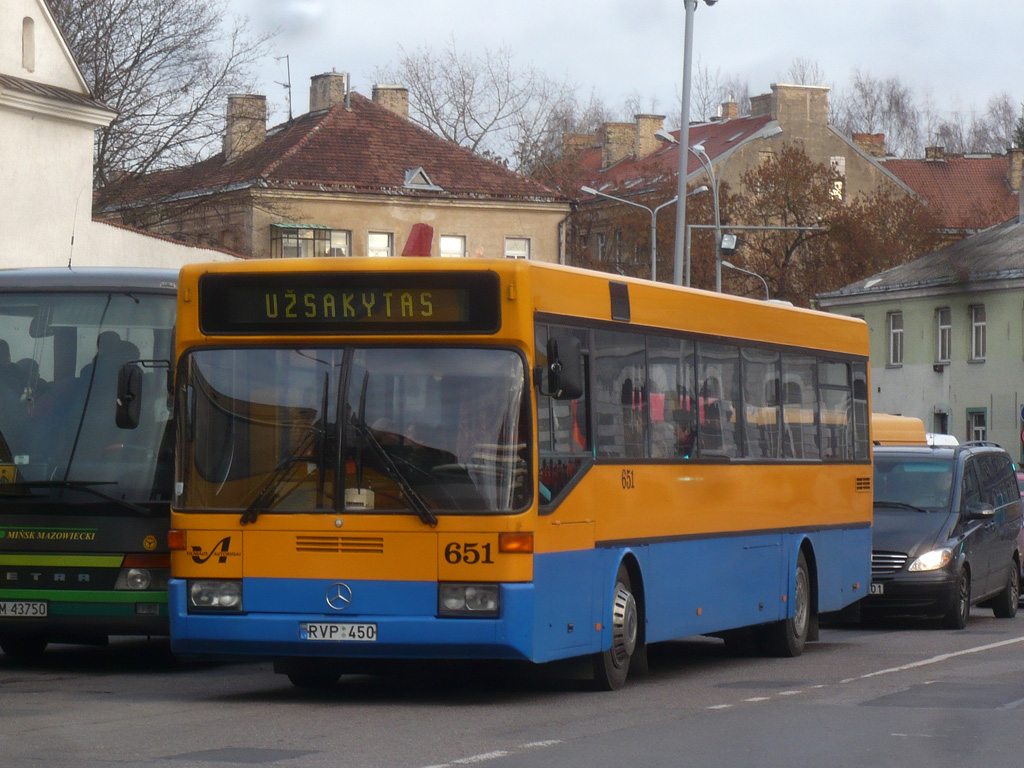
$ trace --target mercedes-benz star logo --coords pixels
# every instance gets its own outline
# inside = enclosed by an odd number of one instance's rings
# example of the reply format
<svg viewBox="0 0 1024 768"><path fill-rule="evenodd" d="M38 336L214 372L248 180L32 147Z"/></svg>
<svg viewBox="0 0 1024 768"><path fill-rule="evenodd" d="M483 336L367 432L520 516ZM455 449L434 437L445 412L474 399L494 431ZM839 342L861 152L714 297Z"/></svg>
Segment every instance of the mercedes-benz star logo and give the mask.
<svg viewBox="0 0 1024 768"><path fill-rule="evenodd" d="M326 601L331 608L337 611L341 611L347 608L353 599L353 594L351 588L346 584L338 582L329 586L326 593Z"/></svg>

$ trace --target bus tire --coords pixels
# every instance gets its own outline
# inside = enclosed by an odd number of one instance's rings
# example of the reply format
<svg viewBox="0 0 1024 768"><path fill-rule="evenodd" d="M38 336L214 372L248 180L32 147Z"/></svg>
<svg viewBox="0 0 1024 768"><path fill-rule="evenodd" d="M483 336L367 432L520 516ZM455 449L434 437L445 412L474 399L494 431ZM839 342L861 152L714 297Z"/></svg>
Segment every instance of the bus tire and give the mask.
<svg viewBox="0 0 1024 768"><path fill-rule="evenodd" d="M763 633L764 649L769 655L783 657L795 657L801 655L807 642L811 624L811 586L809 573L804 555L801 551L798 557L794 580L794 598L791 617L765 627Z"/></svg>
<svg viewBox="0 0 1024 768"><path fill-rule="evenodd" d="M627 679L631 659L637 647L639 628L639 613L636 601L631 589L631 582L625 565L620 565L617 573L613 599L611 623L612 633L612 644L608 650L595 654L593 658L593 670L595 687L599 690L611 691L621 688Z"/></svg>
<svg viewBox="0 0 1024 768"><path fill-rule="evenodd" d="M15 658L35 658L41 656L47 646L48 642L44 636L37 634L13 634L0 637L0 647L6 655Z"/></svg>

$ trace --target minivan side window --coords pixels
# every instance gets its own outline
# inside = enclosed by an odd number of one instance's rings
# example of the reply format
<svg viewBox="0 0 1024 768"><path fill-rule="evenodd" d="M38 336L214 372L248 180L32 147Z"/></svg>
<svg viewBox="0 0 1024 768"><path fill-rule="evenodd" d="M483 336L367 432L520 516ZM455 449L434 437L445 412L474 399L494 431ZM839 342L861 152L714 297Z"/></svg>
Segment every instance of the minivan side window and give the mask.
<svg viewBox="0 0 1024 768"><path fill-rule="evenodd" d="M980 488L975 471L975 461L968 461L965 466L962 483L962 487L960 511L965 512L980 502L981 498Z"/></svg>
<svg viewBox="0 0 1024 768"><path fill-rule="evenodd" d="M1013 484L1015 480L1007 457L1000 455L986 455L978 458L977 467L981 476L981 500L990 504L997 509L1020 497L1019 493L1014 494Z"/></svg>

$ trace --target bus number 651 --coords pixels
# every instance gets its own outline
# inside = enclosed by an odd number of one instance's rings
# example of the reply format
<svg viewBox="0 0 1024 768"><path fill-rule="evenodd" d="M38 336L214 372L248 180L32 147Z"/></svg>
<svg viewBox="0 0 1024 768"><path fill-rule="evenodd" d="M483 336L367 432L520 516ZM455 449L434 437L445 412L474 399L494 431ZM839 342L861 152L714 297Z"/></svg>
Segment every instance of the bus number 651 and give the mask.
<svg viewBox="0 0 1024 768"><path fill-rule="evenodd" d="M491 555L491 543L486 543L481 545L474 542L470 543L450 542L445 549L445 560L450 564L462 564L471 565L480 563L485 564L494 564Z"/></svg>

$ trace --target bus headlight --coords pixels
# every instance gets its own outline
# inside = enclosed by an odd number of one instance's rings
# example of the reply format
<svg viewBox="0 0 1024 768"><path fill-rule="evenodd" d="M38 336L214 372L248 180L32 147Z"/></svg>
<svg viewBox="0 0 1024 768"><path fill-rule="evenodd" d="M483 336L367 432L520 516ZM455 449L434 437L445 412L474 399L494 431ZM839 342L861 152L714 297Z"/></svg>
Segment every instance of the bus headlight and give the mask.
<svg viewBox="0 0 1024 768"><path fill-rule="evenodd" d="M161 568L133 568L120 568L114 587L118 591L133 591L162 590L166 589L170 570Z"/></svg>
<svg viewBox="0 0 1024 768"><path fill-rule="evenodd" d="M914 560L907 571L913 572L932 571L940 569L949 563L952 559L952 550L948 548L944 548L924 553Z"/></svg>
<svg viewBox="0 0 1024 768"><path fill-rule="evenodd" d="M242 585L240 581L218 580L197 580L188 582L189 611L242 612Z"/></svg>
<svg viewBox="0 0 1024 768"><path fill-rule="evenodd" d="M438 603L440 616L477 617L497 617L499 613L499 590L497 584L439 584Z"/></svg>

